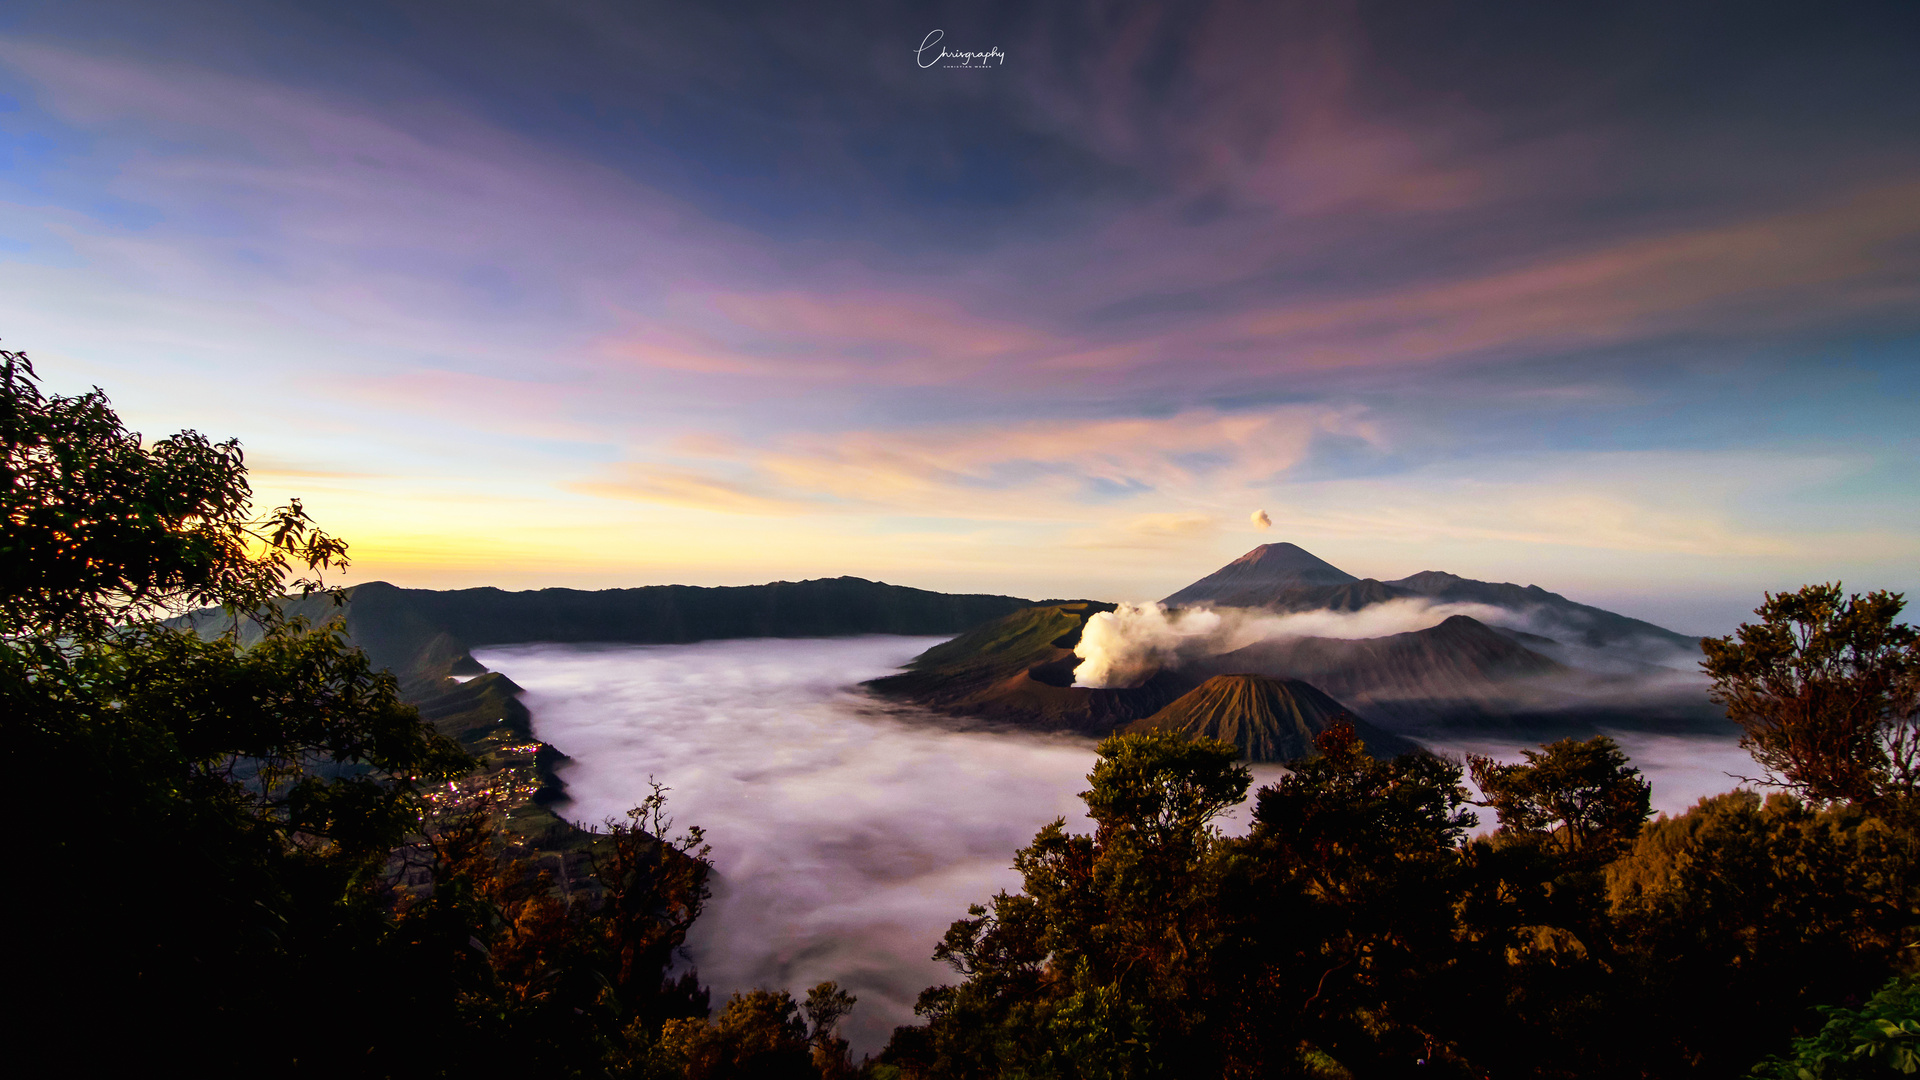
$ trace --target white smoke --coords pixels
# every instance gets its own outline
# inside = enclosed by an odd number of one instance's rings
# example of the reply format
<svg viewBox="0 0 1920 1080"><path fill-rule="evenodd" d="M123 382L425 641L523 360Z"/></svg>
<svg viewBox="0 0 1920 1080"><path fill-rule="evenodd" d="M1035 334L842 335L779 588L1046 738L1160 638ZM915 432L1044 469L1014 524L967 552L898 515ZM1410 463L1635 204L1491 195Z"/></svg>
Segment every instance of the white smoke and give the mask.
<svg viewBox="0 0 1920 1080"><path fill-rule="evenodd" d="M1159 669L1227 653L1264 640L1304 637L1355 639L1379 637L1428 628L1458 614L1485 621L1511 621L1513 613L1500 608L1473 603L1438 603L1418 598L1399 598L1372 605L1355 612L1321 610L1284 614L1244 608L1167 608L1164 604L1121 605L1114 611L1094 614L1088 621L1074 653L1083 661L1075 668L1074 685L1097 688L1138 686Z"/></svg>
<svg viewBox="0 0 1920 1080"><path fill-rule="evenodd" d="M1250 516L1250 520L1256 530L1264 531L1270 528L1272 524L1272 519L1264 509L1256 509Z"/></svg>

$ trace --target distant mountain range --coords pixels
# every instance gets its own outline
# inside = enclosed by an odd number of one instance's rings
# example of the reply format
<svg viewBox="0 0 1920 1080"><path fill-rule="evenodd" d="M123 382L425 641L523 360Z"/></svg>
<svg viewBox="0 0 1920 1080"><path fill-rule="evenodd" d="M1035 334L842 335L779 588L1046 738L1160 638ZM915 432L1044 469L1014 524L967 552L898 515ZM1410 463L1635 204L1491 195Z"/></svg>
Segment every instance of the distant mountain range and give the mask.
<svg viewBox="0 0 1920 1080"><path fill-rule="evenodd" d="M1432 570L1395 581L1357 578L1291 543L1262 546L1166 598L1168 607L1248 608L1242 620L1317 611L1353 613L1397 602L1409 620L1431 615L1434 625L1367 639L1279 633L1219 654L1168 661L1135 687L1074 686L1081 632L1089 618L1114 606L1086 601L1025 609L972 630L918 657L905 673L868 683L875 692L942 711L1025 726L1097 733L1154 726L1227 733L1257 760L1283 760L1296 753L1332 710L1350 712L1358 726L1377 725L1408 732L1485 726L1578 732L1604 727L1675 731L1722 730L1727 723L1687 668L1698 642L1653 624L1576 602L1533 585L1482 582ZM1448 609L1467 605L1490 621Z"/></svg>
<svg viewBox="0 0 1920 1080"><path fill-rule="evenodd" d="M488 587L446 591L402 588L380 581L347 589L342 608L322 597L288 600L285 611L319 622L341 615L351 642L365 650L375 667L390 670L405 684L484 672L469 651L480 646L531 642L665 644L748 637L825 637L870 634L927 635L958 632L1032 605L1033 601L1008 596L947 594L849 577L729 587L670 585L591 591L558 588L513 592ZM207 610L184 620L197 627L220 628L226 616Z"/></svg>
<svg viewBox="0 0 1920 1080"><path fill-rule="evenodd" d="M1444 603L1472 603L1497 607L1535 622L1557 643L1596 649L1624 649L1638 655L1678 650L1697 652L1697 640L1647 622L1576 602L1536 586L1478 581L1439 571L1423 571L1398 580L1360 579L1289 543L1262 545L1217 571L1172 594L1161 602L1171 606L1213 605L1290 612L1317 610L1354 611L1394 599L1423 599Z"/></svg>
<svg viewBox="0 0 1920 1080"><path fill-rule="evenodd" d="M476 662L470 650L481 646L533 642L593 642L669 644L742 637L826 637L866 634L932 635L957 632L1031 606L1033 601L1007 596L945 594L849 577L733 587L656 586L596 591L563 589L511 592L490 588L443 591L401 588L377 581L347 589L343 605L323 596L286 600L283 610L317 624L342 618L350 642L365 650L373 667L393 673L404 696L439 730L479 757L497 753L497 746L533 743L531 720L516 683ZM545 802L560 797L562 787L553 770L565 756L543 744L536 757ZM176 621L207 635L218 634L232 624L225 612L207 609ZM242 620L242 641L258 637L258 628Z"/></svg>

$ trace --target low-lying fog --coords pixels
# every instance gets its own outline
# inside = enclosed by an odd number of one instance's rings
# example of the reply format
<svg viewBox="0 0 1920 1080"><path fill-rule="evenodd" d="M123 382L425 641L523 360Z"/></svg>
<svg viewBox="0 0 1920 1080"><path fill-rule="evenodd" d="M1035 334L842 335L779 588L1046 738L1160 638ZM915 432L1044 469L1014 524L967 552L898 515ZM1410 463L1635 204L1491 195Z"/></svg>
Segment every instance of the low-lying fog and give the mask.
<svg viewBox="0 0 1920 1080"><path fill-rule="evenodd" d="M921 988L953 977L929 956L949 923L1002 888L1016 888L1011 855L1055 816L1086 827L1078 798L1094 758L1092 740L962 729L929 715L878 703L855 689L859 682L892 671L942 638L877 637L731 640L680 646L521 645L477 650L477 659L526 688L536 734L574 758L562 773L574 801L559 812L586 823L619 816L646 795L649 775L670 786L669 808L680 824L705 827L720 881L690 941L693 958L719 1004L730 991L758 986L796 991L832 978L861 999L845 1030L857 1053L876 1051L895 1025L914 1022L911 1006ZM1656 808L1674 812L1736 784L1724 774L1750 771L1751 762L1728 740L1621 734L1615 735L1653 782ZM1431 744L1442 750L1517 758L1517 744L1478 737ZM1257 783L1280 776L1278 767L1260 766Z"/></svg>

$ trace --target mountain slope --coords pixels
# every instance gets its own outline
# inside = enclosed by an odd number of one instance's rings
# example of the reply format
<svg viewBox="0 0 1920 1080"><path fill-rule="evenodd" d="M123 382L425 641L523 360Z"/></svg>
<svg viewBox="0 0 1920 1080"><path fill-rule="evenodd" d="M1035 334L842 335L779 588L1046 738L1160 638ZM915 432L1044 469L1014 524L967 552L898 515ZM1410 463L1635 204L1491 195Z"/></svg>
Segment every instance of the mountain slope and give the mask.
<svg viewBox="0 0 1920 1080"><path fill-rule="evenodd" d="M1355 583L1358 579L1291 543L1261 545L1216 571L1167 597L1163 602L1169 605L1208 603L1223 606L1261 606L1271 597L1289 590L1335 587Z"/></svg>
<svg viewBox="0 0 1920 1080"><path fill-rule="evenodd" d="M1202 671L1249 672L1305 680L1344 700L1401 721L1435 717L1464 708L1494 707L1513 698L1516 682L1567 674L1571 670L1470 617L1456 615L1434 627L1377 638L1355 640L1313 637L1270 639L1202 662Z"/></svg>
<svg viewBox="0 0 1920 1080"><path fill-rule="evenodd" d="M1290 543L1260 546L1224 567L1165 598L1165 604L1263 608L1283 613L1317 610L1354 611L1396 599L1422 599L1440 603L1479 604L1506 609L1529 628L1562 644L1619 652L1643 661L1668 658L1676 651L1691 654L1697 650L1698 640L1640 620L1574 601L1538 586L1479 581L1440 571L1423 571L1398 580L1359 579Z"/></svg>
<svg viewBox="0 0 1920 1080"><path fill-rule="evenodd" d="M1213 677L1151 716L1131 723L1124 729L1130 732L1163 729L1223 740L1238 745L1249 760L1259 762L1290 762L1313 753L1313 741L1335 716L1347 715L1371 752L1380 757L1416 751L1417 745L1354 716L1344 706L1307 682L1252 674L1226 674Z"/></svg>
<svg viewBox="0 0 1920 1080"><path fill-rule="evenodd" d="M1425 571L1385 584L1389 587L1443 602L1487 604L1519 612L1537 611L1550 616L1561 638L1593 648L1606 648L1643 642L1662 647L1685 650L1697 656L1698 640L1647 622L1574 601L1535 585L1521 586L1515 584L1478 581L1439 571Z"/></svg>
<svg viewBox="0 0 1920 1080"><path fill-rule="evenodd" d="M903 673L870 681L866 686L880 696L903 700L952 715L976 717L1042 730L1068 730L1103 735L1130 721L1150 715L1195 685L1196 680L1173 673L1158 673L1141 686L1127 689L1098 689L1071 686L1073 671L1080 661L1073 653L1088 616L1113 609L1115 605L1086 601L1068 601L1030 607L989 622L921 654Z"/></svg>
<svg viewBox="0 0 1920 1080"><path fill-rule="evenodd" d="M848 577L732 587L656 586L595 591L561 589L509 592L494 588L443 591L400 588L380 581L349 588L344 609L321 597L288 601L286 610L319 623L343 614L350 640L367 652L375 667L390 670L403 682L482 672L469 650L485 645L543 641L675 644L722 638L955 633L1030 605L1031 601L1005 596L944 594ZM198 612L187 619L196 629L223 629L223 613Z"/></svg>

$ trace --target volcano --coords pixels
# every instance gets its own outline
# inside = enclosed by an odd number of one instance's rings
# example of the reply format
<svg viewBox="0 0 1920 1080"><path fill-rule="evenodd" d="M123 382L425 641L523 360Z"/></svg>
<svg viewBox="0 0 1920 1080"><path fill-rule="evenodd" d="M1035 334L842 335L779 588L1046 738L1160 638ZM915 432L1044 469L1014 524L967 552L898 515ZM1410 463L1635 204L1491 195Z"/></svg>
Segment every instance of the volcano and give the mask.
<svg viewBox="0 0 1920 1080"><path fill-rule="evenodd" d="M1357 583L1361 580L1291 543L1277 543L1258 547L1211 574L1167 597L1163 602L1170 606L1210 603L1215 605L1250 607L1263 606L1274 598L1298 591L1323 590Z"/></svg>
<svg viewBox="0 0 1920 1080"><path fill-rule="evenodd" d="M1124 730L1134 732L1159 729L1179 731L1190 736L1215 738L1236 744L1249 761L1287 763L1313 754L1314 740L1337 716L1346 715L1371 752L1380 757L1416 751L1417 745L1356 717L1337 701L1305 681L1245 673L1216 675L1151 716L1129 724Z"/></svg>
<svg viewBox="0 0 1920 1080"><path fill-rule="evenodd" d="M1503 609L1545 641L1532 642L1606 651L1640 661L1668 658L1677 651L1697 660L1698 640L1650 623L1582 603L1533 585L1480 581L1441 571L1425 570L1404 578L1385 581L1354 576L1289 542L1260 546L1162 600L1165 605L1257 608L1285 613L1319 610L1354 611L1392 600L1424 600L1438 603L1479 604Z"/></svg>

